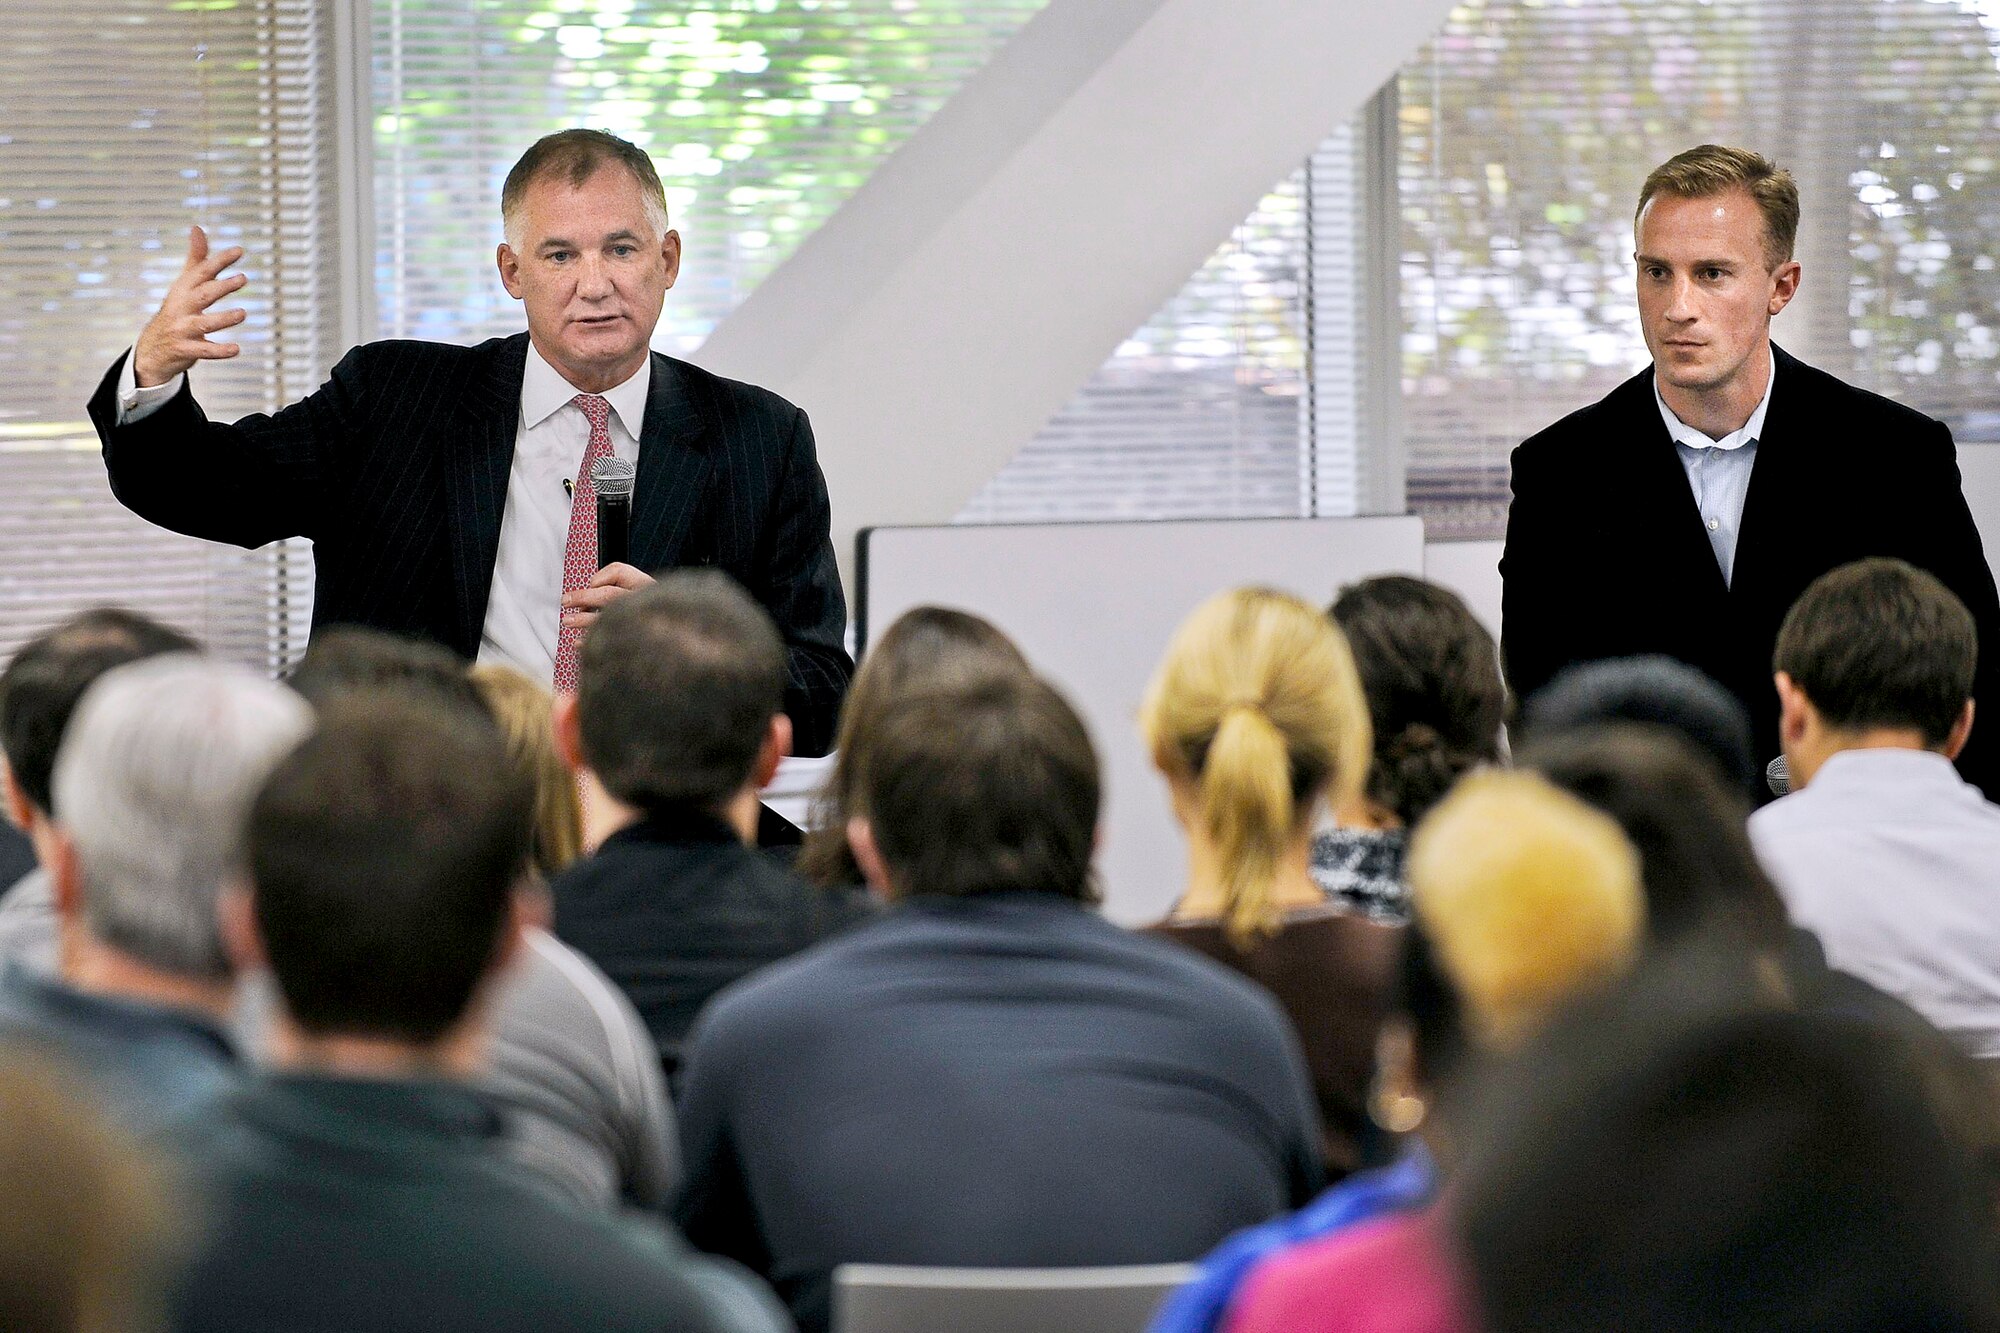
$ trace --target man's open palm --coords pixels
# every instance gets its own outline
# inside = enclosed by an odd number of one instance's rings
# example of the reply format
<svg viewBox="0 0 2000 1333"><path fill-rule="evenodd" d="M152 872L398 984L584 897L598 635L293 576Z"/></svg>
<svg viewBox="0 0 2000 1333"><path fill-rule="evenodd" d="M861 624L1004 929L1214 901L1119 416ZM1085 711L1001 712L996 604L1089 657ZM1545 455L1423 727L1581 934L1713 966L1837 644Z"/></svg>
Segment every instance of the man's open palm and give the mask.
<svg viewBox="0 0 2000 1333"><path fill-rule="evenodd" d="M232 358L240 353L238 343L208 341L208 335L241 323L247 315L240 307L211 312L209 306L243 287L247 280L242 274L220 275L244 255L242 248L234 246L211 253L205 232L198 226L190 227L187 263L170 288L160 308L142 332L134 349L134 371L138 387L157 387L190 368L198 360Z"/></svg>

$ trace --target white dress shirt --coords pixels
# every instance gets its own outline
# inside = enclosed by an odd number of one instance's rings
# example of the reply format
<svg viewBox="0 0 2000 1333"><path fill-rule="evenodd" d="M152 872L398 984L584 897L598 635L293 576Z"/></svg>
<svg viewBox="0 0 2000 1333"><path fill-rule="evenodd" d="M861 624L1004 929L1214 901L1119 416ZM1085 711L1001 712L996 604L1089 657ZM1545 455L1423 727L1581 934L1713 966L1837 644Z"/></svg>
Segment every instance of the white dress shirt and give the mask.
<svg viewBox="0 0 2000 1333"><path fill-rule="evenodd" d="M522 389L521 410L486 615L476 660L511 665L547 687L552 684L561 610L562 576L572 506L564 483L575 481L589 442L589 423L572 401L578 392L529 344ZM612 407L609 426L614 455L637 466L652 367L649 356L632 377L603 394Z"/></svg>
<svg viewBox="0 0 2000 1333"><path fill-rule="evenodd" d="M1758 444L1771 401L1776 364L1773 358L1764 396L1743 427L1717 440L1682 422L1667 405L1659 391L1657 372L1654 381L1656 403L1685 470L1713 551L1726 584L1733 582L1733 566L1743 513Z"/></svg>
<svg viewBox="0 0 2000 1333"><path fill-rule="evenodd" d="M1774 879L1796 923L1818 934L1831 964L1904 1001L1979 1056L2000 1056L2000 806L1990 803L1939 753L1906 749L1860 749L1835 753L1805 787L1756 812L1748 827L1758 857Z"/></svg>
<svg viewBox="0 0 2000 1333"><path fill-rule="evenodd" d="M589 442L589 422L572 402L578 391L529 343L521 394L521 408L488 604L476 660L509 664L545 686L552 685L561 610L562 576L572 506L564 482L574 482ZM602 394L611 404L610 433L614 455L636 465L650 383L650 356L630 379ZM120 425L141 420L178 393L186 377L179 374L160 386L139 388L129 352L120 376Z"/></svg>

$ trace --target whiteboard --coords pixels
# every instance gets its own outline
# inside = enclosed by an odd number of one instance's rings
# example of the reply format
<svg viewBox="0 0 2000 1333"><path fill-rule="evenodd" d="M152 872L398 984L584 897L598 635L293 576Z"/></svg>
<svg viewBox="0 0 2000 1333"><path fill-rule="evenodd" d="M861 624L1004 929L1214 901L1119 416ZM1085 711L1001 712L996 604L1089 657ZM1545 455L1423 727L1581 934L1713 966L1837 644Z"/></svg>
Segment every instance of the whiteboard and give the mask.
<svg viewBox="0 0 2000 1333"><path fill-rule="evenodd" d="M1243 584L1275 585L1324 607L1339 585L1383 572L1421 575L1425 567L1421 519L1402 516L1371 518L872 528L858 535L857 638L862 649L905 611L927 603L979 613L1011 636L1038 670L1059 686L1084 718L1099 752L1105 789L1099 864L1107 917L1130 926L1163 917L1184 886L1185 852L1165 791L1137 735L1136 716L1143 691L1176 627L1197 604L1214 593Z"/></svg>

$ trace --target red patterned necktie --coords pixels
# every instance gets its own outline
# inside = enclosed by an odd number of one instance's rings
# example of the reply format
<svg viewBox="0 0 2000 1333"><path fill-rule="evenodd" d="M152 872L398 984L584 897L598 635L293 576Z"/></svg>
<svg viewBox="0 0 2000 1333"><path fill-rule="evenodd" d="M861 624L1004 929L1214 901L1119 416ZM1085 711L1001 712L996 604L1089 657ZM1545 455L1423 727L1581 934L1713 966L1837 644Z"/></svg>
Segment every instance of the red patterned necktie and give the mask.
<svg viewBox="0 0 2000 1333"><path fill-rule="evenodd" d="M562 590L566 593L586 587L597 571L596 503L591 468L598 459L613 456L609 426L611 408L607 398L593 394L577 394L570 402L582 411L590 425L589 441L571 494L572 508L565 553ZM582 630L559 625L553 684L557 692L574 692L577 686L577 650Z"/></svg>

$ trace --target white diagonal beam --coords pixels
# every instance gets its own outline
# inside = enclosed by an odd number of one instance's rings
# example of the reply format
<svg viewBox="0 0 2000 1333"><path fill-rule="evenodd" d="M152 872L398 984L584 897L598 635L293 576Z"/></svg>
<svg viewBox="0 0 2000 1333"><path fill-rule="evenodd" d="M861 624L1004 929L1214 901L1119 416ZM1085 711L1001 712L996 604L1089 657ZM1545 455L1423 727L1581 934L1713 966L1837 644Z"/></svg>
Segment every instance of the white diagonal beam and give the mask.
<svg viewBox="0 0 2000 1333"><path fill-rule="evenodd" d="M811 412L832 497L837 549L845 567L859 526L946 521L1060 409L1118 345L1171 296L1266 193L1362 104L1443 21L1453 0L1359 3L1349 0L1053 0L712 334L697 358L716 371L768 385Z"/></svg>

